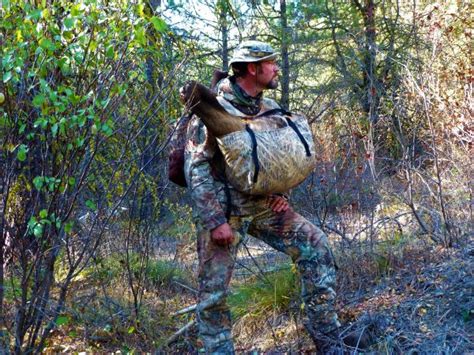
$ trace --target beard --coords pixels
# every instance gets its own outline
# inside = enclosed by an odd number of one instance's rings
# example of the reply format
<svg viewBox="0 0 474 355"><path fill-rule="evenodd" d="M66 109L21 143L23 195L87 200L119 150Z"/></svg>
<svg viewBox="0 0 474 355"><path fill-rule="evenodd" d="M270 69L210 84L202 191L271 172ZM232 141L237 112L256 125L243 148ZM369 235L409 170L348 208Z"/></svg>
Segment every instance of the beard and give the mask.
<svg viewBox="0 0 474 355"><path fill-rule="evenodd" d="M266 88L269 89L276 89L278 86L279 82L277 77L276 77L272 79L271 79L267 85Z"/></svg>

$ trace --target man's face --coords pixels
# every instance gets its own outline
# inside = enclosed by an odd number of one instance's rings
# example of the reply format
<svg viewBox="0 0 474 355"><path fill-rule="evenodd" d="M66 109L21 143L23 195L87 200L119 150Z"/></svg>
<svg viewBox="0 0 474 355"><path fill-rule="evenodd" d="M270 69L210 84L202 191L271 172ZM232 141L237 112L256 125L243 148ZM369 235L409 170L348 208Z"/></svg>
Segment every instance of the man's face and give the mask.
<svg viewBox="0 0 474 355"><path fill-rule="evenodd" d="M257 74L256 78L259 84L263 87L267 89L276 89L278 86L278 75L279 69L278 65L275 60L259 62L257 66Z"/></svg>

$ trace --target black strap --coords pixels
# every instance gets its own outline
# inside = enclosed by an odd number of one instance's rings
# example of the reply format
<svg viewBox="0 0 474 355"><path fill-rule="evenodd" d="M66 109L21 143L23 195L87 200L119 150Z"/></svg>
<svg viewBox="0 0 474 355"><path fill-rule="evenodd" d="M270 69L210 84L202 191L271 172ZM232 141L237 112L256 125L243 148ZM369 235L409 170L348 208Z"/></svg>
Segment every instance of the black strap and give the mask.
<svg viewBox="0 0 474 355"><path fill-rule="evenodd" d="M275 108L277 109L272 109L259 114L260 115L255 116L255 118L260 117L262 117L277 114L281 114L285 116L292 116L292 113L283 109L279 108Z"/></svg>
<svg viewBox="0 0 474 355"><path fill-rule="evenodd" d="M231 194L229 186L227 179L224 179L224 190L226 195L227 203L225 214L227 221L231 220L230 219L232 208L231 209L232 201Z"/></svg>
<svg viewBox="0 0 474 355"><path fill-rule="evenodd" d="M288 123L289 126L293 129L300 139L306 151L306 156L311 156L311 152L310 151L309 146L304 137L294 122L288 117L286 117L286 119Z"/></svg>
<svg viewBox="0 0 474 355"><path fill-rule="evenodd" d="M256 183L257 181L260 168L259 159L258 161L257 145L257 141L255 135L253 131L249 126L249 124L245 125L246 130L249 134L251 139L252 145L252 157L254 164L254 168L255 166L254 172L253 183Z"/></svg>
<svg viewBox="0 0 474 355"><path fill-rule="evenodd" d="M254 118L268 116L276 114L280 114L284 115L287 121L289 126L293 129L300 139L305 148L306 152L306 156L311 156L311 152L310 151L309 146L304 137L301 133L296 125L290 118L292 115L292 113L283 109L279 108L275 108L277 109L272 109L264 112L256 116Z"/></svg>

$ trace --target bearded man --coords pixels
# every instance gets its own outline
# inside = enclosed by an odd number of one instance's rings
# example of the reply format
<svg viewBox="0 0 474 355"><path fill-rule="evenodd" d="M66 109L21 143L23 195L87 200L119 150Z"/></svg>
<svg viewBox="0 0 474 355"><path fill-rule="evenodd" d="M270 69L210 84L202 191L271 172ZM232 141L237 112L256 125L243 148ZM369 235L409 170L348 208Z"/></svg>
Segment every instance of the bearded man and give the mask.
<svg viewBox="0 0 474 355"><path fill-rule="evenodd" d="M325 233L292 209L285 195L258 196L245 194L234 189L226 182L223 158L214 139L198 116L194 116L189 123L185 153L185 171L186 181L191 193L193 205L193 214L197 228L197 248L199 260L199 305L197 309L198 332L207 353L216 354L233 354L234 350L231 332L232 326L229 308L225 301L236 258L238 248L243 236L247 234L263 241L275 249L290 256L298 269L301 281L301 297L306 315L305 326L315 343L319 352L325 352L334 345L341 342L339 321L334 308L336 275L334 258ZM277 55L270 45L257 41L245 41L237 47L230 62L234 74L217 83L216 87L218 102L232 115L248 118L279 107L276 102L263 96L263 90L277 88L279 69L276 61ZM344 342L357 344L360 340L351 335L345 338Z"/></svg>

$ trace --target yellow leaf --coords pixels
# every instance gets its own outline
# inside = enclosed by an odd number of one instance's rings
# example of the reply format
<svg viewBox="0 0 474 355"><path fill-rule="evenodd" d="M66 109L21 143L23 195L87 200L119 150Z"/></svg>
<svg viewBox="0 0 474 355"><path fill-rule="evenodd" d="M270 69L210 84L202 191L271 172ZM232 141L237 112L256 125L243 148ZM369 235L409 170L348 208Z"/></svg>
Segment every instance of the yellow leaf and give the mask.
<svg viewBox="0 0 474 355"><path fill-rule="evenodd" d="M18 30L14 33L16 34L16 38L17 42L22 42L23 40L23 38L21 30Z"/></svg>
<svg viewBox="0 0 474 355"><path fill-rule="evenodd" d="M421 307L421 308L418 309L418 314L421 316L425 315L427 312L426 308Z"/></svg>
<svg viewBox="0 0 474 355"><path fill-rule="evenodd" d="M137 5L137 12L139 16L143 18L145 17L144 10L144 4L141 4Z"/></svg>
<svg viewBox="0 0 474 355"><path fill-rule="evenodd" d="M47 19L49 19L50 15L49 10L46 8L42 11L41 16L42 14L42 18Z"/></svg>

